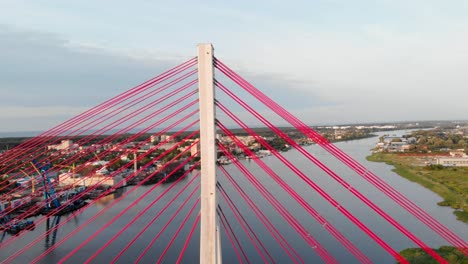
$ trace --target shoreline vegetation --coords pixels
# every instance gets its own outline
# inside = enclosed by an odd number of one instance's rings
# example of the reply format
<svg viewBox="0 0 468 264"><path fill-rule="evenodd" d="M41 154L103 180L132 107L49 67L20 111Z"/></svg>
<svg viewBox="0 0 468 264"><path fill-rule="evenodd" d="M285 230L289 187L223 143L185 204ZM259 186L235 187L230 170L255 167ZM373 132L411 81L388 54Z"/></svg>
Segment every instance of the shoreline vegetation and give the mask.
<svg viewBox="0 0 468 264"><path fill-rule="evenodd" d="M374 153L366 158L373 162L383 162L394 167L393 171L399 175L413 182L415 182L436 193L444 199L437 204L440 206L450 206L455 209L454 213L459 221L468 223L468 211L467 204L468 194L467 190L468 180L468 168L458 167L446 167L434 165L424 166L418 165L418 156L404 155L393 153ZM401 255L412 264L435 264L439 263L429 255L422 248L408 248L400 251ZM438 254L452 264L468 264L468 257L456 248L451 246L442 246L438 249L434 249Z"/></svg>
<svg viewBox="0 0 468 264"><path fill-rule="evenodd" d="M421 248L409 248L401 251L400 252L401 255L412 264L437 264L438 262ZM433 250L438 253L441 257L445 259L451 264L468 264L468 256L464 255L464 254L454 247L448 246L442 246L438 249Z"/></svg>
<svg viewBox="0 0 468 264"><path fill-rule="evenodd" d="M394 167L393 171L399 175L413 182L415 182L436 193L444 199L437 204L440 206L449 206L456 210L453 213L457 216L457 220L468 223L468 167L446 167L435 165L423 166L419 165L418 156L404 155L393 153L374 153L366 158L373 162L383 162Z"/></svg>

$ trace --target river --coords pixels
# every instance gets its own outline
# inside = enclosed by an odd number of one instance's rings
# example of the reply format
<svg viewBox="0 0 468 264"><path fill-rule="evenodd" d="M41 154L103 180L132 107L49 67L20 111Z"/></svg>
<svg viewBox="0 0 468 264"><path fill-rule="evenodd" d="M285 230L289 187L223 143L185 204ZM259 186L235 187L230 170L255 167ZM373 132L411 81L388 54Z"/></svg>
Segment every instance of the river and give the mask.
<svg viewBox="0 0 468 264"><path fill-rule="evenodd" d="M436 206L442 200L439 196L413 182L410 182L391 171L393 167L382 163L368 162L365 158L377 141L377 137L337 143L336 145L387 182L465 240L468 240L468 229L466 224L456 220L452 208ZM299 152L291 150L282 154L338 201L343 206L350 211L397 251L416 245L399 232L313 164L303 158ZM377 263L395 263L392 257L300 179L271 155L261 159L294 188L301 196L370 258ZM443 239L413 218L400 207L345 166L315 145L304 147L350 183L431 247L437 247L448 244ZM354 257L259 168L254 161L241 161L300 222L340 263L359 263ZM256 190L233 165L227 165L226 168L261 209L277 227L306 263L323 263L319 257L269 204L261 196ZM123 193L118 193L102 199L79 214L62 217L60 222L71 220L59 228L56 234L42 239L23 254L14 259L13 263L28 263L54 243L58 243L69 233L78 228ZM75 235L42 259L40 263L54 263L58 261L149 189L152 186L144 186L131 193L115 206L87 225ZM66 263L82 263L163 191L171 185L163 185L152 192L70 258ZM179 183L140 219L123 233L108 247L91 262L93 263L107 263L162 209L178 190L185 186L194 175L192 174ZM251 210L241 199L220 172L219 181L236 203L242 213L277 263L291 263L290 259ZM129 263L134 261L172 215L182 205L183 199L178 199L123 255L117 263ZM142 259L142 263L155 263L183 220L184 214L176 217L174 221ZM261 263L262 259L253 246L220 196L219 201L252 264ZM25 246L46 230L46 223L37 225L33 231L28 231L12 244L0 250L0 260L4 260ZM164 263L175 263L197 214L193 214L164 259ZM183 259L184 263L197 263L199 246L197 228ZM222 232L222 253L224 263L237 263L237 258L226 235ZM187 197L190 190L194 188L197 182L195 181L181 197ZM194 197L182 211L186 213L196 199ZM9 235L5 235L4 241L9 240Z"/></svg>

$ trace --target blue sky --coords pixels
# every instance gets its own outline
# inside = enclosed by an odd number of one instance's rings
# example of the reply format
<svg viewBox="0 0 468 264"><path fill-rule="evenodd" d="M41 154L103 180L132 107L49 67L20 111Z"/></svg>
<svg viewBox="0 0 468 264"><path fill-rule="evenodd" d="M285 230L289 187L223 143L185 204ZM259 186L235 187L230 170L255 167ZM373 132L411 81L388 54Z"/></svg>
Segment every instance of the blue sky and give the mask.
<svg viewBox="0 0 468 264"><path fill-rule="evenodd" d="M333 0L311 1L97 1L84 0L66 1L25 0L0 1L0 125L0 132L38 130L46 129L187 59L194 56L196 43L213 42L217 56L247 78L277 101L309 124L370 122L381 121L452 119L467 119L468 107L468 15L468 1L449 1L421 0L341 1Z"/></svg>

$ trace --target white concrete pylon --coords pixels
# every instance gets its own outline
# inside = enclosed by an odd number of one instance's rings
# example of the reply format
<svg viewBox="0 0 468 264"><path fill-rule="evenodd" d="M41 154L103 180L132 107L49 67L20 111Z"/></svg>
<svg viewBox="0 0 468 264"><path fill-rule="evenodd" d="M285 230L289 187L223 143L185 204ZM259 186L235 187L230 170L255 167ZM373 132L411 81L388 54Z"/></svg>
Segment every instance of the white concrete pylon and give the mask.
<svg viewBox="0 0 468 264"><path fill-rule="evenodd" d="M217 206L216 191L216 140L215 135L216 131L215 124L215 103L214 80L213 55L213 46L210 44L198 44L198 69L200 120L200 142L201 164L201 189L200 242L200 263L207 264L216 264L221 255L218 246L220 242L217 237L217 221L216 210Z"/></svg>

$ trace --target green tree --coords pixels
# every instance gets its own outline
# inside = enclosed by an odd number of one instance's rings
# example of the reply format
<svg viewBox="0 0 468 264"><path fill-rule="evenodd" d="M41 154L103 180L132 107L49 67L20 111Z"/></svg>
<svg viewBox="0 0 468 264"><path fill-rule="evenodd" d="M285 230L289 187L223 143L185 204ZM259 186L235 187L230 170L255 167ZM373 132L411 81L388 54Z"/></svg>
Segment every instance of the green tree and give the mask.
<svg viewBox="0 0 468 264"><path fill-rule="evenodd" d="M457 147L463 149L465 149L465 153L467 151L466 146L467 148L466 143L467 142L463 139L462 139L458 141Z"/></svg>
<svg viewBox="0 0 468 264"><path fill-rule="evenodd" d="M424 136L420 136L418 140L418 144L422 144L423 145L427 143L427 138Z"/></svg>

